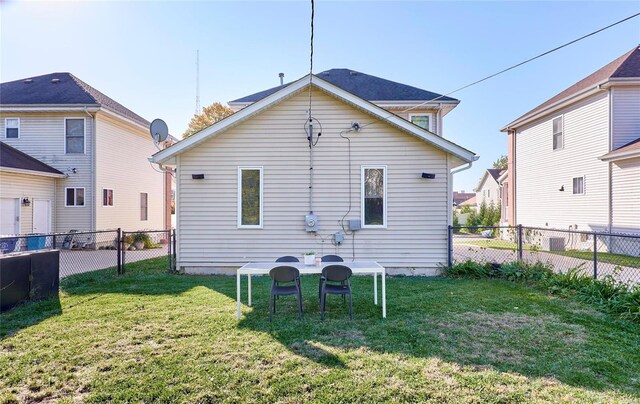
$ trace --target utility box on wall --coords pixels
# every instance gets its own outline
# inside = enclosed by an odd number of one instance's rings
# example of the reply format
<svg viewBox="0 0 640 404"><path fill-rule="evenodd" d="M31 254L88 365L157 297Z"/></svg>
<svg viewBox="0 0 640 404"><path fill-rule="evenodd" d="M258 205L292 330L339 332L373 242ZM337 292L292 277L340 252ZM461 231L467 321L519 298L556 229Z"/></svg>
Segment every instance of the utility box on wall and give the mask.
<svg viewBox="0 0 640 404"><path fill-rule="evenodd" d="M318 219L317 215L310 213L311 214L305 215L305 223L306 231L309 232L314 232L318 231Z"/></svg>

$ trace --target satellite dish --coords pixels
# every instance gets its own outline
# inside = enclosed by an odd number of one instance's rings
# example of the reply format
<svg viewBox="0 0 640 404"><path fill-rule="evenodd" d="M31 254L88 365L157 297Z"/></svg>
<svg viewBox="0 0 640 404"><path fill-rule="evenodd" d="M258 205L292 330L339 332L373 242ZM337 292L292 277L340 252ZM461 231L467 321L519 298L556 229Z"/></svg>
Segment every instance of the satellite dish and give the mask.
<svg viewBox="0 0 640 404"><path fill-rule="evenodd" d="M165 141L169 135L168 131L168 127L166 123L161 119L154 119L150 126L150 130L151 136L156 144L157 143Z"/></svg>

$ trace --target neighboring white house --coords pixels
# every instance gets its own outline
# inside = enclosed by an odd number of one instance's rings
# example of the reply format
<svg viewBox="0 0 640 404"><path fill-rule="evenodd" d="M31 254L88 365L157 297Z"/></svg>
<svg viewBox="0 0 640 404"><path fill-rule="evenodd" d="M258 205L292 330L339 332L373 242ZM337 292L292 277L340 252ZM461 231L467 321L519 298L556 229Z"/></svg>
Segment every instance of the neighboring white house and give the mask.
<svg viewBox="0 0 640 404"><path fill-rule="evenodd" d="M498 179L504 170L500 169L492 169L486 169L477 186L474 190L476 193L476 204L479 206L484 203L488 206L492 204L497 207L501 202L501 187L498 181Z"/></svg>
<svg viewBox="0 0 640 404"><path fill-rule="evenodd" d="M128 230L165 228L164 176L148 163L148 156L157 150L149 134L149 122L139 116L69 73L55 73L0 84L0 140L58 172L43 175L36 170L20 171L2 164L1 201L3 216L2 232L15 228L19 233L85 231L121 228Z"/></svg>
<svg viewBox="0 0 640 404"><path fill-rule="evenodd" d="M411 273L434 273L447 259L447 226L452 222L452 170L474 161L477 157L471 152L315 75L304 77L252 101L238 112L154 155L152 162L177 166L177 265L188 273L220 271L237 267L249 261L272 261L283 255L300 256L311 249L320 254L339 254L349 261L353 258L377 260L390 269L401 268ZM309 112L312 117L312 136L309 142ZM306 221L309 214L317 215L313 224ZM413 100L414 106L424 101Z"/></svg>
<svg viewBox="0 0 640 404"><path fill-rule="evenodd" d="M505 126L502 131L508 133L509 185L510 212L508 216L510 224L591 231L640 232L640 148L638 144L640 137L640 47L637 47Z"/></svg>

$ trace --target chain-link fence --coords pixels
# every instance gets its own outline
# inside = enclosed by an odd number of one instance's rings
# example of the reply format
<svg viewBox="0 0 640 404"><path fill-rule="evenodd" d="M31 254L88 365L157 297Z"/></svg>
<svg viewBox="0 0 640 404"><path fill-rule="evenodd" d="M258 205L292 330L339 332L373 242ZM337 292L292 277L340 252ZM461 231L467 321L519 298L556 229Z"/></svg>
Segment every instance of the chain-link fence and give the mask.
<svg viewBox="0 0 640 404"><path fill-rule="evenodd" d="M549 264L556 270L563 272L578 267L587 275L597 279L609 275L622 282L629 284L640 283L640 235L537 228L520 226L508 227L479 227L449 226L449 265L467 260L495 263L501 263L517 261L532 263L541 262Z"/></svg>
<svg viewBox="0 0 640 404"><path fill-rule="evenodd" d="M90 274L100 271L107 274L117 275L125 273L127 264L143 260L161 257L166 257L166 263L154 264L166 267L168 271L173 272L175 264L175 230L144 230L133 232L124 232L119 229L102 231L41 234L19 235L0 238L0 253L5 254L11 254L15 255L31 251L54 250L60 250L60 279L72 277L82 279L83 274Z"/></svg>

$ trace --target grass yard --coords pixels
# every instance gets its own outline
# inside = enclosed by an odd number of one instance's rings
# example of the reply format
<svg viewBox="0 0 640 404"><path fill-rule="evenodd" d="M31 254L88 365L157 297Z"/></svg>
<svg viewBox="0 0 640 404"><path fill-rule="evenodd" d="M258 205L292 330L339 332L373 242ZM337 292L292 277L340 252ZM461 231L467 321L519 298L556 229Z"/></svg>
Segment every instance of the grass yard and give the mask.
<svg viewBox="0 0 640 404"><path fill-rule="evenodd" d="M29 402L43 400L88 401L289 402L317 401L322 402L640 402L640 325L614 319L583 303L549 296L518 284L496 280L397 277L387 279L388 319L380 319L380 308L373 305L372 277L359 277L353 280L355 321L348 321L348 309L338 297L329 298L327 320L319 321L318 277L303 277L305 318L299 323L293 297L281 298L272 324L268 320L268 278L254 278L254 307L243 307L243 320L235 318L235 277L167 275L163 258L128 265L129 273L119 278L99 274L65 282L60 298L22 305L0 317L0 400Z"/></svg>
<svg viewBox="0 0 640 404"><path fill-rule="evenodd" d="M516 251L518 248L517 244L506 240L491 239L485 240L467 240L456 241L454 245L472 245L487 248L502 250L507 250ZM640 268L640 257L635 257L626 255L603 252L598 252L597 256L599 262L609 263L622 266ZM587 260L593 260L593 251L586 251L569 250L565 251L544 251L547 253L576 258ZM523 250L543 251L540 248L534 245L523 244Z"/></svg>

